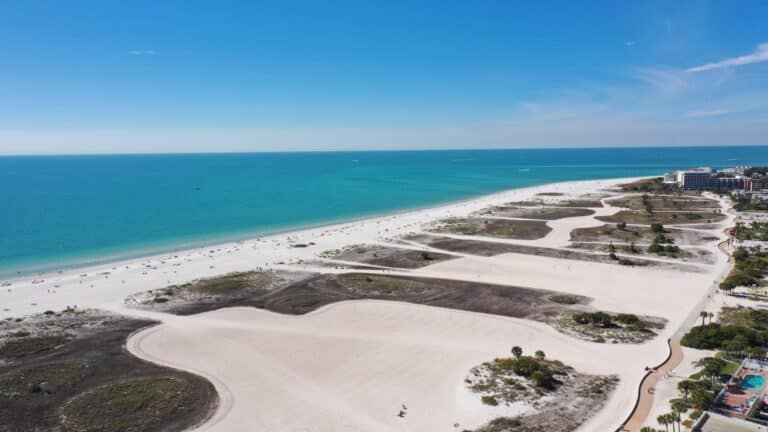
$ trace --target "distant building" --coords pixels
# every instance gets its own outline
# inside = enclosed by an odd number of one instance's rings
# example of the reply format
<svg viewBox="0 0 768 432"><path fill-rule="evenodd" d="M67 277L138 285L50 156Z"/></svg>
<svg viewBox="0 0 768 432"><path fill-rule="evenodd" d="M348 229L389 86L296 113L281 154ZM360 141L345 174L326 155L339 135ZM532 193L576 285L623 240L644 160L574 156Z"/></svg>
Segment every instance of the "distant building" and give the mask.
<svg viewBox="0 0 768 432"><path fill-rule="evenodd" d="M712 177L710 181L710 188L715 189L723 189L730 190L739 189L750 190L750 186L751 182L750 179L749 179L740 176L736 177Z"/></svg>
<svg viewBox="0 0 768 432"><path fill-rule="evenodd" d="M681 188L691 190L705 190L711 188L711 180L713 176L713 170L710 168L698 168L693 170L677 171L677 183Z"/></svg>
<svg viewBox="0 0 768 432"><path fill-rule="evenodd" d="M768 180L764 177L753 176L750 180L750 186L749 190L754 191L760 191L764 189L768 189Z"/></svg>

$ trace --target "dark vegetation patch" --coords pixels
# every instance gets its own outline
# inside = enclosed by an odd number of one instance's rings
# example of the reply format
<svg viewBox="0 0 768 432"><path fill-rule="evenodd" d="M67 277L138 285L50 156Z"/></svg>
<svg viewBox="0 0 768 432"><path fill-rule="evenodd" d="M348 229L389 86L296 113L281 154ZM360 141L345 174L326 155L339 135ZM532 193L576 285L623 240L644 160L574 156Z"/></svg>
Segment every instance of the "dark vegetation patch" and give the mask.
<svg viewBox="0 0 768 432"><path fill-rule="evenodd" d="M88 363L72 360L71 362L53 362L20 367L0 375L0 398L19 399L28 399L62 392L76 385L88 376Z"/></svg>
<svg viewBox="0 0 768 432"><path fill-rule="evenodd" d="M516 201L505 203L504 206L511 207L535 207L539 206L554 207L592 208L599 208L603 207L602 202L598 199L579 199L557 200L559 201L538 199L536 200Z"/></svg>
<svg viewBox="0 0 768 432"><path fill-rule="evenodd" d="M568 207L547 207L531 208L508 206L497 206L481 211L479 215L490 216L517 218L547 220L554 220L573 217L580 217L594 214L594 210L584 208Z"/></svg>
<svg viewBox="0 0 768 432"><path fill-rule="evenodd" d="M652 178L647 178L628 183L618 185L619 189L626 192L646 192L661 193L669 188L664 185L662 177L654 177Z"/></svg>
<svg viewBox="0 0 768 432"><path fill-rule="evenodd" d="M694 327L683 337L681 343L686 346L702 349L717 349L725 351L729 355L738 357L745 355L763 355L768 339L768 310L738 307L737 308L723 307L720 314L721 323L711 323L705 324L706 318L702 317L702 325Z"/></svg>
<svg viewBox="0 0 768 432"><path fill-rule="evenodd" d="M202 279L180 285L174 285L164 288L138 293L131 296L126 300L127 304L134 307L167 311L182 314L190 314L219 308L228 305L235 305L242 301L262 297L279 288L308 275L295 272L287 272L267 270L254 271L233 273L217 277Z"/></svg>
<svg viewBox="0 0 768 432"><path fill-rule="evenodd" d="M571 249L559 249L534 246L509 244L466 239L456 239L444 237L427 235L414 235L405 238L413 241L417 241L428 245L433 248L454 252L485 256L492 256L505 253L517 253L572 260L606 263L630 266L651 266L689 272L700 272L699 268L682 263L681 264L652 261L637 258L613 257L604 253L592 253Z"/></svg>
<svg viewBox="0 0 768 432"><path fill-rule="evenodd" d="M739 195L731 194L730 196L734 204L734 209L738 211L751 212L764 212L768 211L768 203L761 200L753 200L744 195Z"/></svg>
<svg viewBox="0 0 768 432"><path fill-rule="evenodd" d="M753 250L740 247L735 250L732 256L735 262L735 265L727 277L719 284L719 288L725 291L730 292L736 288L741 286L746 287L758 287L764 285L764 278L768 272L768 252L760 250Z"/></svg>
<svg viewBox="0 0 768 432"><path fill-rule="evenodd" d="M671 258L678 258L684 261L694 261L704 263L713 263L713 255L704 250L696 250L692 252L682 249L674 245L663 245L656 247L652 245L650 247L644 246L638 246L634 241L628 244L615 244L611 243L607 244L589 243L573 243L570 247L576 249L593 251L611 254L625 254L653 256L657 256ZM660 246L665 248L659 251Z"/></svg>
<svg viewBox="0 0 768 432"><path fill-rule="evenodd" d="M578 228L571 231L571 241L578 242L604 242L629 243L634 242L638 244L645 243L651 243L658 233L645 226L627 226L620 223L616 224L606 224L598 227ZM695 231L663 227L664 235L673 240L675 244L682 245L701 245L718 239L718 237Z"/></svg>
<svg viewBox="0 0 768 432"><path fill-rule="evenodd" d="M29 332L23 331L27 336L20 337L13 334L14 338L7 341L0 346L0 359L11 361L23 360L24 358L52 351L67 342L67 336L60 334L49 335L29 336Z"/></svg>
<svg viewBox="0 0 768 432"><path fill-rule="evenodd" d="M562 196L565 194L558 192L540 192L542 193L537 193L536 196Z"/></svg>
<svg viewBox="0 0 768 432"><path fill-rule="evenodd" d="M205 420L213 412L217 399L213 386L201 377L139 360L126 352L123 347L126 339L131 333L153 323L149 321L129 319L92 311L70 311L66 313L29 317L21 322L11 321L0 330L4 336L23 328L33 338L47 331L61 332L66 327L68 336L65 342L52 349L30 352L12 362L0 365L0 430L17 431L129 431L170 431L185 430ZM122 382L147 378L177 381L184 393L168 392L166 402L146 397L147 392L135 387L122 387L119 392L95 393L96 389L109 387ZM164 408L175 405L171 416ZM97 393L99 398L88 398ZM86 404L75 402L88 400Z"/></svg>
<svg viewBox="0 0 768 432"><path fill-rule="evenodd" d="M609 204L616 207L623 207L632 210L647 210L649 206L654 210L671 211L681 211L693 209L720 209L719 202L711 199L683 197L670 195L636 195L638 196L625 197L612 199L605 201Z"/></svg>
<svg viewBox="0 0 768 432"><path fill-rule="evenodd" d="M432 231L440 233L446 233L468 235L487 236L500 238L533 240L545 237L552 229L542 221L516 220L493 219L483 218L450 218L439 222Z"/></svg>
<svg viewBox="0 0 768 432"><path fill-rule="evenodd" d="M651 317L639 317L633 314L627 314L623 313L615 314L598 311L586 311L582 312L566 311L547 314L544 318L547 323L561 332L580 339L601 343L641 343L655 337L658 329L663 329L666 324L666 319Z"/></svg>
<svg viewBox="0 0 768 432"><path fill-rule="evenodd" d="M550 291L463 281L381 275L369 275L359 273L329 274L315 276L290 285L252 305L277 312L293 314L303 314L322 306L336 301L360 299L387 299L448 308L523 318L541 312L561 309L566 306L548 300L550 296L558 293ZM588 299L581 297L583 303L587 303Z"/></svg>
<svg viewBox="0 0 768 432"><path fill-rule="evenodd" d="M557 258L588 261L593 262L612 262L607 256L587 253L572 250L548 248L544 247L493 242L488 242L479 240L463 239L457 239L445 237L426 235L415 235L406 238L409 240L417 241L436 249L442 249L448 251L483 256L493 256L506 253L514 253L534 255ZM638 263L638 265L644 265L644 263Z"/></svg>
<svg viewBox="0 0 768 432"><path fill-rule="evenodd" d="M737 223L732 230L733 236L740 241L749 240L768 241L768 223L764 222L754 221L749 224Z"/></svg>
<svg viewBox="0 0 768 432"><path fill-rule="evenodd" d="M638 224L649 225L653 223L670 224L710 223L721 221L727 217L720 213L705 211L658 212L651 214L638 211L623 210L613 215L595 217L600 221L612 223L617 223L624 222L628 224Z"/></svg>
<svg viewBox="0 0 768 432"><path fill-rule="evenodd" d="M412 269L427 266L431 264L456 258L457 256L428 251L423 251L375 245L353 245L340 250L325 252L321 256L325 258L362 263L381 266Z"/></svg>
<svg viewBox="0 0 768 432"><path fill-rule="evenodd" d="M82 393L67 401L61 411L61 419L69 431L115 431L136 430L151 431L163 429L168 420L189 415L190 409L196 405L197 397L193 383L187 380L171 376L159 376L129 379L125 381L106 384Z"/></svg>
<svg viewBox="0 0 768 432"><path fill-rule="evenodd" d="M541 319L544 313L579 307L590 302L590 298L568 294L573 300L570 304L550 300L555 296L566 294L553 291L453 280L359 273L343 273L339 274L326 274L302 275L264 294L255 293L250 296L222 297L215 301L203 302L178 303L170 312L184 315L198 313L225 307L250 306L281 313L297 315L304 314L331 303L348 300L371 299L390 300L521 318ZM144 306L160 308L165 306L152 303Z"/></svg>
<svg viewBox="0 0 768 432"><path fill-rule="evenodd" d="M524 356L520 347L512 347L514 357L494 359L472 369L466 379L466 383L469 389L479 394L483 403L491 405L506 405L517 402L523 402L537 407L536 413L515 418L497 418L477 430L478 432L525 431L548 431L561 432L572 431L601 409L618 383L617 376L586 375L579 372L557 360L547 360L543 351L537 351L534 356Z"/></svg>

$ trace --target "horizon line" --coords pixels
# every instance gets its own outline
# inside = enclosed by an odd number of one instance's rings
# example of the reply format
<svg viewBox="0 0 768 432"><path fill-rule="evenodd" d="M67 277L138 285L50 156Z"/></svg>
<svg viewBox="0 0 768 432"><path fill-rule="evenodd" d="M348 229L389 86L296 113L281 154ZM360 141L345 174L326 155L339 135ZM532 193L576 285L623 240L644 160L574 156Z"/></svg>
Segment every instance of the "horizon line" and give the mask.
<svg viewBox="0 0 768 432"><path fill-rule="evenodd" d="M11 157L56 157L79 156L150 156L173 155L193 155L262 154L313 153L350 153L373 152L379 153L396 152L429 152L452 151L503 151L526 150L578 150L601 149L644 149L667 148L704 148L733 147L737 148L748 147L768 147L768 144L713 144L691 145L659 145L595 146L585 146L527 147L508 147L496 148L492 147L476 148L446 148L382 149L326 150L261 150L239 151L190 151L168 152L154 152L76 153L0 153L0 158Z"/></svg>

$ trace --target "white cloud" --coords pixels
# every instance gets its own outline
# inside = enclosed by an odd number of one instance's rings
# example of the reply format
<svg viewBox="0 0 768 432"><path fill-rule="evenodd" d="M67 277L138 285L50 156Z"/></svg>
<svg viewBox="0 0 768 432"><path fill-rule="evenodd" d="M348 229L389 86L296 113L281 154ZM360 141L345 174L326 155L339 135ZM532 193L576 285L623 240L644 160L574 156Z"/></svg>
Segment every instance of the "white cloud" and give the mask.
<svg viewBox="0 0 768 432"><path fill-rule="evenodd" d="M687 87L687 81L681 72L675 69L663 68L645 68L636 70L636 78L647 83L655 89L664 93L677 93L683 90Z"/></svg>
<svg viewBox="0 0 768 432"><path fill-rule="evenodd" d="M744 55L698 66L687 69L686 72L693 73L701 72L716 69L727 68L746 65L756 63L768 61L768 43L759 44L756 50L749 54Z"/></svg>
<svg viewBox="0 0 768 432"><path fill-rule="evenodd" d="M711 110L696 110L687 112L683 117L689 118L712 117L725 115L730 114L734 112L734 110L728 109L713 109Z"/></svg>
<svg viewBox="0 0 768 432"><path fill-rule="evenodd" d="M145 55L155 55L156 51L152 49L147 49L149 50L132 50L128 51L129 54L138 56Z"/></svg>

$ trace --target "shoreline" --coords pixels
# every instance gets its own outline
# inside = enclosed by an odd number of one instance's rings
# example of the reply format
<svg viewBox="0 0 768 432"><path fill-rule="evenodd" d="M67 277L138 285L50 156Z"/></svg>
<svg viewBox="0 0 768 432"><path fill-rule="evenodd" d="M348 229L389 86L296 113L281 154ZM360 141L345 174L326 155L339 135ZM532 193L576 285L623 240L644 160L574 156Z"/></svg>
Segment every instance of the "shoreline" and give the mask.
<svg viewBox="0 0 768 432"><path fill-rule="evenodd" d="M205 249L226 247L284 236L289 237L293 235L322 229L331 230L368 221L375 221L420 212L438 210L473 203L480 200L489 200L515 192L533 191L540 188L555 186L563 187L568 185L589 182L630 182L644 177L623 177L618 178L564 181L545 183L538 185L507 189L460 200L421 206L341 220L331 220L310 224L264 232L252 231L200 242L177 243L176 247L143 249L136 249L132 252L114 255L99 255L85 261L60 265L44 265L32 268L18 268L0 269L0 283L9 282L14 284L27 280L55 276L62 276L68 273L81 272L89 272L138 263L142 261L160 259L169 256L201 251Z"/></svg>
<svg viewBox="0 0 768 432"><path fill-rule="evenodd" d="M41 264L0 267L0 283L60 273L70 271L87 270L117 264L125 263L195 250L248 242L263 238L286 235L293 233L357 223L377 219L468 203L481 199L491 198L496 195L553 185L598 181L632 181L644 177L636 177L557 181L528 186L505 189L484 194L472 196L457 200L445 201L382 212L374 211L370 213L348 218L344 217L280 228L259 230L248 230L237 233L214 235L210 240L170 242L166 246L162 245L145 247L128 248L123 252L110 253L107 251L87 253L79 257L57 260L63 264L55 264L55 259L46 259Z"/></svg>

